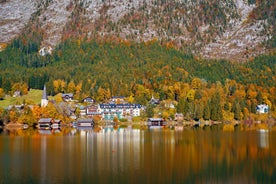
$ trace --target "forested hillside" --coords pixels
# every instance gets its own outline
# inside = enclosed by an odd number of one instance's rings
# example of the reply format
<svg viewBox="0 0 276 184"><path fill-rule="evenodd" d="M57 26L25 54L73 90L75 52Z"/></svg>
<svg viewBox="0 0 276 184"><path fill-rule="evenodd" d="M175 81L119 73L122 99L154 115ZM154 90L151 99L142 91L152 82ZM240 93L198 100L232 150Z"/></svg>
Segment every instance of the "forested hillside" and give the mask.
<svg viewBox="0 0 276 184"><path fill-rule="evenodd" d="M0 80L0 97L5 99L4 94L13 94L17 89L26 95L28 88L42 89L44 84L46 84L49 95L71 92L75 94L75 99L80 100L90 95L98 102L104 102L112 96L122 95L127 97L129 102L147 105L152 96L166 102L172 102L177 106L176 110L168 109L165 105L162 114L164 118L173 117L175 112L182 112L187 120L192 119L216 120L253 119L258 104L267 104L272 112L269 116L275 118L276 90L276 55L261 56L244 63L231 62L224 60L208 60L197 57L191 54L185 54L176 50L168 44L162 45L156 40L140 43L130 42L114 38L93 40L69 39L59 45L51 55L42 56L38 54L37 40L35 36L31 39L25 40L21 38L15 39L0 55L0 65L1 69Z"/></svg>
<svg viewBox="0 0 276 184"><path fill-rule="evenodd" d="M13 95L15 91L20 91L22 95L28 93L28 89L42 89L45 83L49 95L69 92L75 94L74 99L79 100L90 95L98 102L104 102L112 96L122 95L127 97L127 101L148 105L148 101L153 97L162 100L163 118L173 117L175 111L184 113L186 119L224 120L243 119L249 119L256 114L256 107L259 103L268 105L270 113L265 118L276 117L276 57L275 53L276 11L276 5L274 0L261 1L257 0L228 0L224 1L212 0L205 1L197 0L174 0L168 1L142 0L132 1L126 0L116 1L66 0L62 1L44 0L9 0L0 2L0 35L0 99L4 99L6 94ZM166 107L166 103L173 103L177 108L173 110ZM50 54L38 52L46 48L51 50Z"/></svg>

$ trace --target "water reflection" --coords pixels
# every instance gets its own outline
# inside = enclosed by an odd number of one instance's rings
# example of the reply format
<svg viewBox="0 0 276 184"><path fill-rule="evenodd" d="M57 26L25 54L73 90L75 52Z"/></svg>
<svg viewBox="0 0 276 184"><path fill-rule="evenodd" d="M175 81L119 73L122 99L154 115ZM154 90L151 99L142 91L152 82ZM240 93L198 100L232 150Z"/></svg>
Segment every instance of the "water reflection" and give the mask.
<svg viewBox="0 0 276 184"><path fill-rule="evenodd" d="M259 147L262 148L269 148L269 132L265 130L260 130L259 133Z"/></svg>
<svg viewBox="0 0 276 184"><path fill-rule="evenodd" d="M59 132L40 130L33 130L28 135L25 131L2 133L0 137L0 174L1 172L0 183L226 183L274 183L276 174L276 135L272 132L229 132L193 130L176 131L159 129L155 130L144 130L125 128L100 127L102 129L78 129L72 128L59 130Z"/></svg>

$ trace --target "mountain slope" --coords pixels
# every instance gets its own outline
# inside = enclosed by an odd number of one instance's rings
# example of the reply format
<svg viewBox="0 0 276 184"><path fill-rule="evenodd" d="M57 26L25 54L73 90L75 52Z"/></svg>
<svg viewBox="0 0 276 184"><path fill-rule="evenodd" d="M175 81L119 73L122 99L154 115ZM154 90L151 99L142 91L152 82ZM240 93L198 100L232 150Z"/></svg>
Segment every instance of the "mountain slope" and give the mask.
<svg viewBox="0 0 276 184"><path fill-rule="evenodd" d="M191 52L205 58L222 58L240 61L246 60L252 57L269 52L265 44L267 40L275 39L275 12L276 3L272 0L265 1L229 0L222 1L214 0L203 1L197 0L164 0L160 1L152 0L121 0L119 1L111 0L38 0L34 1L26 0L21 1L17 0L8 0L1 2L0 11L0 16L3 17L0 22L0 31L2 35L0 39L0 43L8 42L20 33L25 25L34 27L34 32L39 30L42 38L40 47L49 46L54 47L62 41L72 37L93 39L105 38L107 37L125 39L140 42L156 39L165 44L171 45L186 52Z"/></svg>

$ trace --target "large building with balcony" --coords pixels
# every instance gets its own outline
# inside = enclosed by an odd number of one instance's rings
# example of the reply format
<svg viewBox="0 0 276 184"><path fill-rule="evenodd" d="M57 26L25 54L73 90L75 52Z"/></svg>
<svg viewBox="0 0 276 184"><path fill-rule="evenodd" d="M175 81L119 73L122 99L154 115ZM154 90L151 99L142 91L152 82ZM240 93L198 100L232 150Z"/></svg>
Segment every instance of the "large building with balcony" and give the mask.
<svg viewBox="0 0 276 184"><path fill-rule="evenodd" d="M125 118L132 117L140 116L141 114L142 105L138 104L128 104L130 103L122 104L109 103L105 104L93 105L86 108L86 116L90 117L97 116L101 116L101 119L106 120L111 120L111 121L116 117L119 119Z"/></svg>

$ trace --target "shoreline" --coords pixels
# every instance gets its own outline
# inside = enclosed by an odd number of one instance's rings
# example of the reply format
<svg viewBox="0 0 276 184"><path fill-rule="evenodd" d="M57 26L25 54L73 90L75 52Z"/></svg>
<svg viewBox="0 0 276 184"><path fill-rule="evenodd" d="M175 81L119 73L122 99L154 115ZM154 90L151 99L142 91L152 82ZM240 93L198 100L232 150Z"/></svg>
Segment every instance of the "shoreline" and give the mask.
<svg viewBox="0 0 276 184"><path fill-rule="evenodd" d="M276 122L272 121L273 122L252 122L248 123L245 121L223 122L216 121L216 122L212 121L204 122L189 121L181 122L169 121L166 125L162 126L157 126L154 128L158 128L174 130L179 131L192 129L217 131L217 130L226 131L276 131ZM94 131L100 131L103 127L107 127L114 128L115 130L120 128L121 129L127 128L145 130L153 128L149 126L148 127L147 122L121 122L117 123L114 125L107 125L103 122L99 122L94 124L96 125L93 127ZM0 129L15 130L19 130L21 129L28 130L28 128L24 128L24 124L18 123L9 123L0 127ZM71 124L65 123L61 125L61 129L66 128L72 128Z"/></svg>

